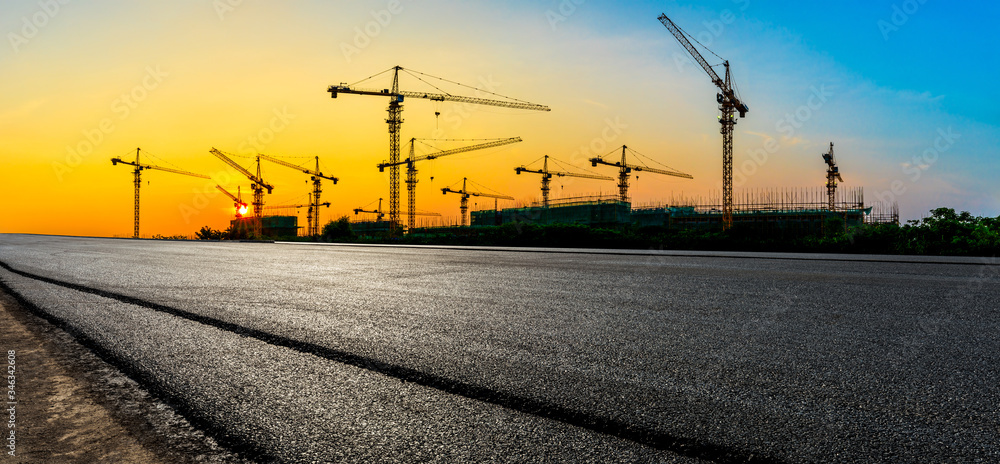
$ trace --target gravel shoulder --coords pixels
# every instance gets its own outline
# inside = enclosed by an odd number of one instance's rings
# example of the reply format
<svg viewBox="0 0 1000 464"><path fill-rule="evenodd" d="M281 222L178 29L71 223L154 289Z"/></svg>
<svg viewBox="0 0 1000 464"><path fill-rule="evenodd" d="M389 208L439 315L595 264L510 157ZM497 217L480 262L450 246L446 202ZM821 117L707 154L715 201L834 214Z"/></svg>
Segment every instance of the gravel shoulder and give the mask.
<svg viewBox="0 0 1000 464"><path fill-rule="evenodd" d="M29 313L8 295L0 292L0 346L6 358L10 350L15 352L16 431L15 455L11 457L8 440L9 399L4 397L4 448L0 463L150 463L206 462L211 463L244 462L216 445L165 405L157 401L130 379L76 343L71 336ZM5 361L5 394L8 386L7 373Z"/></svg>

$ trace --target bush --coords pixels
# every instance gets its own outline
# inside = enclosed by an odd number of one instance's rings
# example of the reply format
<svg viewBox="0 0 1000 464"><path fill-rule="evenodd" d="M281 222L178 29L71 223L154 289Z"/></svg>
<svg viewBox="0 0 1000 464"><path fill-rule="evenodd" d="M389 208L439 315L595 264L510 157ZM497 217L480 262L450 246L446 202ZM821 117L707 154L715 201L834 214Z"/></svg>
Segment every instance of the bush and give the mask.
<svg viewBox="0 0 1000 464"><path fill-rule="evenodd" d="M208 226L203 226L196 234L196 238L199 240L222 240L226 236L226 232L215 230Z"/></svg>
<svg viewBox="0 0 1000 464"><path fill-rule="evenodd" d="M337 242L352 241L356 239L356 235L351 228L348 216L343 216L336 220L328 222L322 229L322 240L328 242Z"/></svg>

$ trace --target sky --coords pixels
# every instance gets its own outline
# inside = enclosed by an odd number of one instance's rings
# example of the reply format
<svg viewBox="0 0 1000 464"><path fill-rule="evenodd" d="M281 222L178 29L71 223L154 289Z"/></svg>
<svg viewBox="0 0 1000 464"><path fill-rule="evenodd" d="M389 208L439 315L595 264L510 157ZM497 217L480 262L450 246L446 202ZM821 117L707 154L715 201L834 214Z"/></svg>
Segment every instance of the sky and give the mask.
<svg viewBox="0 0 1000 464"><path fill-rule="evenodd" d="M649 174L633 179L630 194L635 204L668 203L682 197L717 198L721 187L721 141L714 85L657 18L662 12L709 49L702 52L713 66L728 59L737 89L751 111L735 126L734 177L736 192L776 188L823 188L827 170L821 156L833 141L844 187L864 187L866 200L898 203L903 220L926 216L929 210L943 205L983 216L1000 216L999 162L1000 93L990 79L1000 71L997 3L924 1L763 2L758 0L620 2L585 0L481 2L437 0L347 1L182 0L168 2L98 0L32 0L0 3L0 96L0 178L5 186L0 232L106 236L132 236L134 187L131 167L111 164L113 156L141 162L211 176L209 180L156 170L142 171L141 235L190 235L204 225L224 230L233 214L233 203L214 188L218 184L249 199L249 181L208 152L213 146L254 172L255 152L314 168L318 156L322 172L341 180L324 184L322 222L377 206L379 198L388 198L388 174L375 166L388 158L387 97L327 94L328 86L343 83L379 89L389 87L388 73L366 80L397 65L416 72L400 75L400 89L486 97L496 94L552 107L542 112L414 99L404 101L402 139L421 138L441 149L474 144L477 140L519 136L524 142L418 163L417 209L457 222L459 197L440 193L468 177L480 189L514 196L508 207L539 200L540 177L513 171L549 155L571 171L616 176L613 167L592 167L587 160L626 145L659 164L691 174L694 180ZM306 204L309 176L265 161L263 177L275 187L266 205ZM616 193L615 181L564 178L553 180L553 198ZM472 199L473 208L492 208L493 200Z"/></svg>

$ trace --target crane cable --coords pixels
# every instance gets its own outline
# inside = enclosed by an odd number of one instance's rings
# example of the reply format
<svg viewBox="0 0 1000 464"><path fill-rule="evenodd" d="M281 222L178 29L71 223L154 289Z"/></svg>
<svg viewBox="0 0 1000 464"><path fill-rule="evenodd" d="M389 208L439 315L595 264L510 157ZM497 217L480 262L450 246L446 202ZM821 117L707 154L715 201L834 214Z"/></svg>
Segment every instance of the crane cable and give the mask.
<svg viewBox="0 0 1000 464"><path fill-rule="evenodd" d="M393 70L395 67L386 70L378 73L356 82L348 85L348 87L352 87L362 82L369 80Z"/></svg>
<svg viewBox="0 0 1000 464"><path fill-rule="evenodd" d="M586 169L570 165L569 167L558 160L550 156L550 160L554 161L557 164L563 169L569 173L571 173L569 168L574 168L586 172L590 174L600 176L595 172L590 171Z"/></svg>
<svg viewBox="0 0 1000 464"><path fill-rule="evenodd" d="M486 90L453 81L417 71L408 69L403 70L409 73L416 73L425 76L433 78L446 82L464 87L478 91L488 93L495 96L504 98L513 101L524 103L531 103L526 101L507 96Z"/></svg>
<svg viewBox="0 0 1000 464"><path fill-rule="evenodd" d="M453 96L452 94L438 87L415 75L407 69L403 69L403 71L415 78L441 92L445 94L446 95Z"/></svg>
<svg viewBox="0 0 1000 464"><path fill-rule="evenodd" d="M483 189L488 190L498 195L506 195L502 193L498 191L497 191L471 180L467 181Z"/></svg>
<svg viewBox="0 0 1000 464"><path fill-rule="evenodd" d="M677 172L682 172L674 168L663 163L659 162L652 158L642 154L632 149L626 149L629 151L643 158L645 158L655 163L667 168L672 171ZM645 166L650 167L648 164L646 164L640 157L639 161Z"/></svg>
<svg viewBox="0 0 1000 464"><path fill-rule="evenodd" d="M726 60L717 54L709 48L700 42L685 30L675 25L683 34L699 45L710 53L723 61L723 63L717 64L711 67L716 67L720 65L725 63ZM735 82L733 82L733 91L742 102L738 88Z"/></svg>
<svg viewBox="0 0 1000 464"><path fill-rule="evenodd" d="M703 44L699 42L699 41L686 31L678 26L675 25L683 34L699 45L713 55L724 61L726 60L720 56Z"/></svg>

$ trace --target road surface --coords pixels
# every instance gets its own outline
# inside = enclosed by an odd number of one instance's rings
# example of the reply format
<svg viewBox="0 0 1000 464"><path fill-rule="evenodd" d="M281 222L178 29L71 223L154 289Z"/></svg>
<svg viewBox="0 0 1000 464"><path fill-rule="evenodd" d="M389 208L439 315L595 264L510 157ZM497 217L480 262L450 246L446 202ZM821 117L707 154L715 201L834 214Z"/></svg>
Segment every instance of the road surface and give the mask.
<svg viewBox="0 0 1000 464"><path fill-rule="evenodd" d="M540 462L873 462L995 461L1000 459L1000 284L1000 263L992 259L922 258L868 256L538 250L155 241L4 235L0 236L0 282L23 304L64 328L224 444L252 459L288 462L337 461Z"/></svg>

